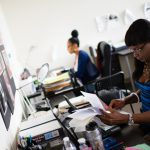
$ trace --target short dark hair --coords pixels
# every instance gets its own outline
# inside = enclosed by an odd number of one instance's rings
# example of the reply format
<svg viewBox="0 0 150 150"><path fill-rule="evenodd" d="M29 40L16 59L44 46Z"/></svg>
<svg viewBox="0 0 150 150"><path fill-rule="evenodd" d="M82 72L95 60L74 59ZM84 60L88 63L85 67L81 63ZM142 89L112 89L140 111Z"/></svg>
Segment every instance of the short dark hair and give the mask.
<svg viewBox="0 0 150 150"><path fill-rule="evenodd" d="M139 19L135 21L134 21L129 28L126 33L125 38L125 42L127 46L135 46L141 44L145 44L149 42L150 42L150 22L148 20L144 19ZM146 62L141 62L139 59L138 61L135 57L135 69L133 73L133 79L138 81L141 76L142 75L145 63Z"/></svg>
<svg viewBox="0 0 150 150"><path fill-rule="evenodd" d="M71 37L72 35L71 39L70 37L68 41L73 44L77 44L79 48L80 43L78 37L79 34L77 30L73 30L71 33Z"/></svg>
<svg viewBox="0 0 150 150"><path fill-rule="evenodd" d="M125 38L125 42L127 46L134 46L136 45L145 43L150 42L150 22L148 20L144 19L139 19L135 21L134 21L129 28L126 33Z"/></svg>

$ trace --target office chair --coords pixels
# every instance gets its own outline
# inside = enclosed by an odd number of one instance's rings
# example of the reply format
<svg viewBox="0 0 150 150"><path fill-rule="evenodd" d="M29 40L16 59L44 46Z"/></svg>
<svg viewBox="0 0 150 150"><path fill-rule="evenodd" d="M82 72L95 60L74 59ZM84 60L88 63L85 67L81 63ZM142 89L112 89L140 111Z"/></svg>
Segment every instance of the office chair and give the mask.
<svg viewBox="0 0 150 150"><path fill-rule="evenodd" d="M108 106L110 102L113 99L123 98L123 97L128 95L130 94L126 88L124 81L124 72L122 71L119 72L109 76L104 77L98 80L95 84L96 93ZM130 104L131 109L134 114L134 110L132 105Z"/></svg>
<svg viewBox="0 0 150 150"><path fill-rule="evenodd" d="M96 58L94 54L95 48L94 50L92 46L89 46L89 51L93 62L96 66Z"/></svg>
<svg viewBox="0 0 150 150"><path fill-rule="evenodd" d="M85 85L85 91L92 93L95 93L95 84L97 80L102 77L111 75L111 46L107 43L103 41L99 43L97 47L96 54L97 52L97 56L96 61L97 67L100 73L98 77L94 80L89 82ZM94 57L94 55L93 48L91 47L89 47L92 58Z"/></svg>
<svg viewBox="0 0 150 150"><path fill-rule="evenodd" d="M101 76L103 77L111 75L111 58L112 54L111 56L112 49L111 45L110 45L107 43L103 41L101 42L99 42L97 48L96 53L97 51L97 66L100 72L101 72Z"/></svg>
<svg viewBox="0 0 150 150"><path fill-rule="evenodd" d="M77 79L74 69L69 69L68 71L71 81L73 88L77 87L78 86Z"/></svg>

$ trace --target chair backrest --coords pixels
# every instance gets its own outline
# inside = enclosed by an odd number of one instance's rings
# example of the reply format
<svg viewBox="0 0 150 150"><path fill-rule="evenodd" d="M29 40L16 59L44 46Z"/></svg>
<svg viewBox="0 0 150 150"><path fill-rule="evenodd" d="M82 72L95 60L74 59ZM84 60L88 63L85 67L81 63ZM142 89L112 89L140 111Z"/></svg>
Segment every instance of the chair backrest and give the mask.
<svg viewBox="0 0 150 150"><path fill-rule="evenodd" d="M100 78L95 84L96 93L101 90L106 89L108 90L114 87L116 87L120 89L126 89L124 81L124 72L122 71L119 72L114 74L106 77Z"/></svg>
<svg viewBox="0 0 150 150"><path fill-rule="evenodd" d="M95 87L96 93L100 99L108 105L109 105L112 99L117 99L122 98L124 94L122 90L123 89L125 89L126 90L124 82L124 74L121 70L121 72L119 72L115 74L105 77L104 77L100 79L95 83Z"/></svg>
<svg viewBox="0 0 150 150"><path fill-rule="evenodd" d="M102 77L103 77L111 75L111 53L112 49L111 45L110 45L107 43L103 41L99 43L97 47L97 65L102 74L101 73Z"/></svg>
<svg viewBox="0 0 150 150"><path fill-rule="evenodd" d="M96 65L96 58L94 54L95 49L92 49L94 48L90 46L89 49L90 54L92 58L93 63Z"/></svg>
<svg viewBox="0 0 150 150"><path fill-rule="evenodd" d="M125 85L124 80L124 73L125 72L122 71L118 72L112 75L105 77L101 78L95 83L95 87L96 93L108 106L109 104L112 99L123 98L121 97L129 94L129 93ZM134 114L134 110L132 105L130 104L131 109ZM125 90L124 92L122 91ZM119 89L116 89L117 88Z"/></svg>

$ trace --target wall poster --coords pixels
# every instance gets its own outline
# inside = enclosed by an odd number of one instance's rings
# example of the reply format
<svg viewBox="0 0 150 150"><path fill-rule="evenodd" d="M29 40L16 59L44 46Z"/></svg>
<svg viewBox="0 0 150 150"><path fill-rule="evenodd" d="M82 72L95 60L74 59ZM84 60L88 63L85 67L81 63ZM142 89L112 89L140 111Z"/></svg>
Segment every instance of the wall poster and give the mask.
<svg viewBox="0 0 150 150"><path fill-rule="evenodd" d="M7 130L9 127L11 116L11 112L13 115L14 109L15 95L16 89L12 73L9 63L9 61L5 50L3 45L1 45L0 48L0 111L6 127Z"/></svg>

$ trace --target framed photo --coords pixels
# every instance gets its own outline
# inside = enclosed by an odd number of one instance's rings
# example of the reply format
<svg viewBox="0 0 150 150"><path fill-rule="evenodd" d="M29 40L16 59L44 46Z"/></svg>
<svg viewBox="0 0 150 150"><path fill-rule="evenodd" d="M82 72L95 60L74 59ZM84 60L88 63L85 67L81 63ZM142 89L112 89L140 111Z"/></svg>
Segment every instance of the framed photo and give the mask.
<svg viewBox="0 0 150 150"><path fill-rule="evenodd" d="M7 70L9 77L10 78L14 77L13 76L12 73L9 62L8 57L5 50L4 50L0 53L2 53L2 56Z"/></svg>
<svg viewBox="0 0 150 150"><path fill-rule="evenodd" d="M2 117L4 121L4 123L6 127L7 131L8 130L10 123L11 116L11 112L8 106L8 100L7 102L8 98L7 100L8 96L7 98L7 93L5 92L6 88L4 81L1 79L1 75L0 77L0 110Z"/></svg>
<svg viewBox="0 0 150 150"><path fill-rule="evenodd" d="M14 111L15 94L16 90L15 81L14 83L13 75L10 64L10 61L5 50L5 45L2 44L2 40L0 46L0 114L1 114L5 125L7 130L8 130L10 123L11 117L11 113L15 112Z"/></svg>
<svg viewBox="0 0 150 150"><path fill-rule="evenodd" d="M5 50L1 51L2 56L6 69L6 73L7 73L11 88L14 96L15 96L16 88L13 77L9 62L8 57Z"/></svg>
<svg viewBox="0 0 150 150"><path fill-rule="evenodd" d="M2 76L1 77L1 81L2 79L5 85L3 86L5 86L5 90L7 97L8 104L12 113L14 112L14 105L15 99L10 83L10 81L6 72L6 70L4 70Z"/></svg>

